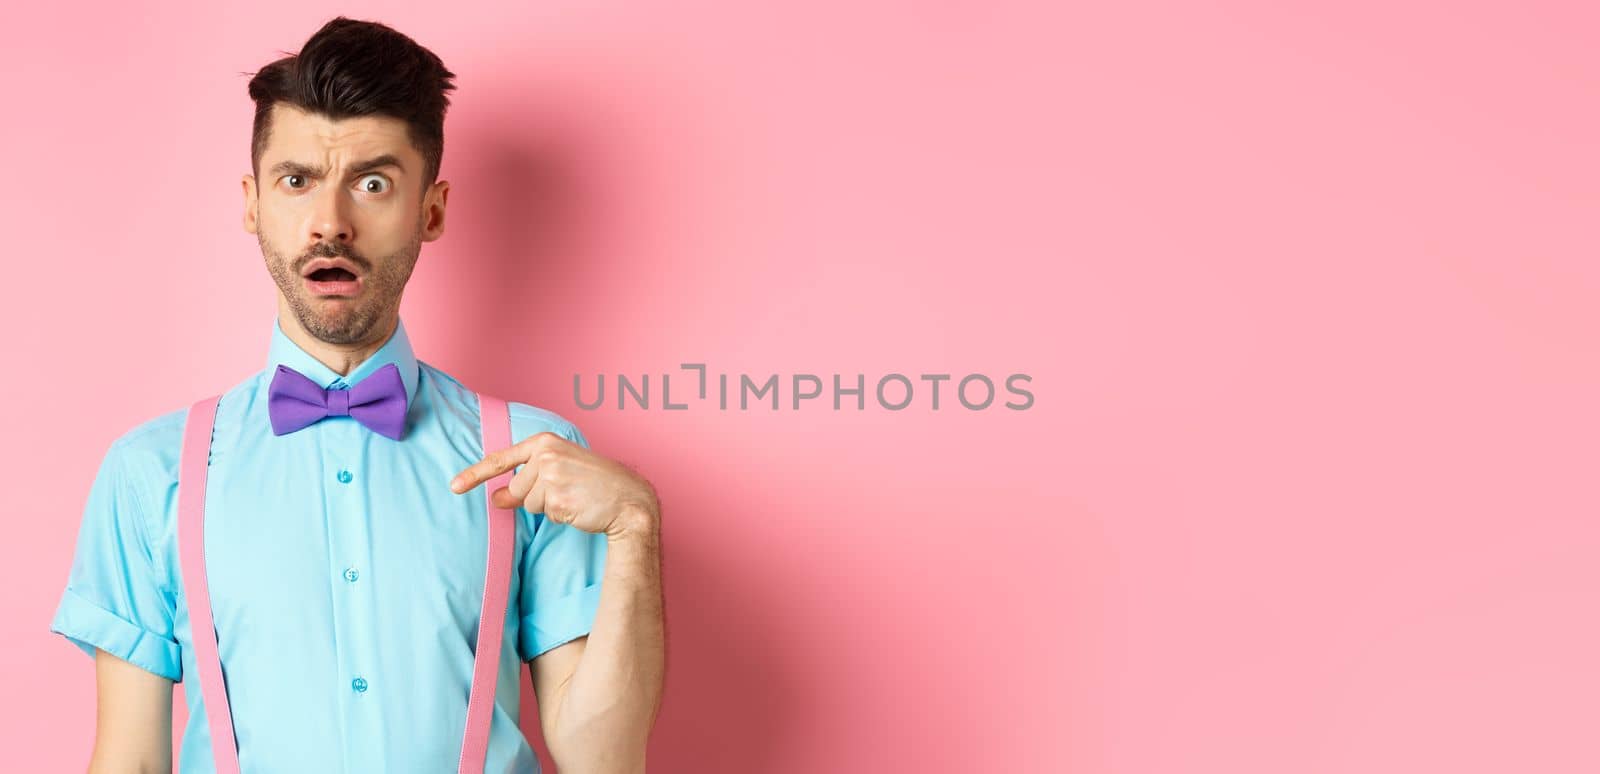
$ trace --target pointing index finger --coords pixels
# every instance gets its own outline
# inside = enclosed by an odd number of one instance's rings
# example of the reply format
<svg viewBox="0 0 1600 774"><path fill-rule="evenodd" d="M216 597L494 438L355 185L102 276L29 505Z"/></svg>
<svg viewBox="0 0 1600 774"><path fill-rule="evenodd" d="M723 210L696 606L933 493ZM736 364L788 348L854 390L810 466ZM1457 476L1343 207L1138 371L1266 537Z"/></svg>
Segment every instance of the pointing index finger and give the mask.
<svg viewBox="0 0 1600 774"><path fill-rule="evenodd" d="M527 461L523 456L518 454L519 448L515 446L493 452L485 456L482 461L468 467L451 480L450 485L452 492L459 494L467 491L486 481Z"/></svg>

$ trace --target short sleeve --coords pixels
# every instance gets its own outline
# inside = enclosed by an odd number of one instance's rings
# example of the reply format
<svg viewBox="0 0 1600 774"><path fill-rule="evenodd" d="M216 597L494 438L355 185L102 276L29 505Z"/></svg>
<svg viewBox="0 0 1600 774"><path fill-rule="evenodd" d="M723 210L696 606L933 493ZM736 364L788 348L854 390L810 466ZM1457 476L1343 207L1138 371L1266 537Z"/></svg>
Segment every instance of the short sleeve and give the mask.
<svg viewBox="0 0 1600 774"><path fill-rule="evenodd" d="M82 518L68 580L50 627L92 657L98 648L162 677L176 681L181 678L180 646L174 637L174 600L163 592L147 532L146 509L128 468L128 448L120 441L110 445L92 484Z"/></svg>
<svg viewBox="0 0 1600 774"><path fill-rule="evenodd" d="M529 514L519 508L517 513L531 531L531 540L521 559L522 582L519 593L520 624L518 646L520 659L528 661L557 646L589 633L598 607L607 547L605 534L585 532L569 525L547 520L543 513ZM588 442L575 426L564 422L549 429L588 449Z"/></svg>

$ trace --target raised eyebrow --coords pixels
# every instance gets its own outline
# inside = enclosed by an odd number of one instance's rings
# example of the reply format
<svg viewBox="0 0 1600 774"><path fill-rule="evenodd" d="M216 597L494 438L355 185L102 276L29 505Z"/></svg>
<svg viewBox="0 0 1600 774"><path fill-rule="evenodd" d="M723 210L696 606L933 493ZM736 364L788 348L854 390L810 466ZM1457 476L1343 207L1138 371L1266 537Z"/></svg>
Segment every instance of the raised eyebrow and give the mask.
<svg viewBox="0 0 1600 774"><path fill-rule="evenodd" d="M292 174L319 178L325 175L325 169L298 162L285 160L272 166L270 173L275 176ZM361 174L387 166L394 166L403 173L405 168L400 159L392 154L385 154L354 164L348 174L352 176Z"/></svg>
<svg viewBox="0 0 1600 774"><path fill-rule="evenodd" d="M322 169L297 162L291 161L282 161L275 164L269 169L269 173L275 177L283 175L298 175L312 177L321 177Z"/></svg>
<svg viewBox="0 0 1600 774"><path fill-rule="evenodd" d="M398 157L392 154L385 154L374 158L357 163L352 168L350 174L354 175L361 174L376 169L392 165L404 173L405 168Z"/></svg>

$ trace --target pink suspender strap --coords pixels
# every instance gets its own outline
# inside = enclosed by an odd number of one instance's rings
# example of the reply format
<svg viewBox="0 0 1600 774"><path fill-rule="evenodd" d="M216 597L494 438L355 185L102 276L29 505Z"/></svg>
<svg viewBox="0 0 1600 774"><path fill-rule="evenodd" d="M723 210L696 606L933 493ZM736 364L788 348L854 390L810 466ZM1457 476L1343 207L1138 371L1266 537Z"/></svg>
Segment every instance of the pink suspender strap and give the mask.
<svg viewBox="0 0 1600 774"><path fill-rule="evenodd" d="M217 774L240 774L230 710L220 663L204 564L204 521L206 484L213 427L220 394L195 402L187 415L181 450L179 477L179 558L188 609L199 682L210 730Z"/></svg>
<svg viewBox="0 0 1600 774"><path fill-rule="evenodd" d="M239 774L240 767L207 586L204 558L205 489L213 427L220 394L194 403L188 414L181 448L178 535L182 581L187 597L195 658L218 774ZM515 508L495 508L490 495L510 482L514 471L505 471L483 485L488 522L488 547L486 573L459 769L460 774L481 774L485 767L505 618L507 614L515 528ZM505 400L479 394L484 454L511 446L509 412Z"/></svg>
<svg viewBox="0 0 1600 774"><path fill-rule="evenodd" d="M472 683L469 697L459 770L459 774L483 774L496 688L504 622L507 614L515 525L515 509L494 507L491 494L498 489L509 485L514 472L508 469L482 485L488 517L489 540L485 582L476 643ZM504 400L479 393L483 449L485 455L509 447L511 431L507 404Z"/></svg>

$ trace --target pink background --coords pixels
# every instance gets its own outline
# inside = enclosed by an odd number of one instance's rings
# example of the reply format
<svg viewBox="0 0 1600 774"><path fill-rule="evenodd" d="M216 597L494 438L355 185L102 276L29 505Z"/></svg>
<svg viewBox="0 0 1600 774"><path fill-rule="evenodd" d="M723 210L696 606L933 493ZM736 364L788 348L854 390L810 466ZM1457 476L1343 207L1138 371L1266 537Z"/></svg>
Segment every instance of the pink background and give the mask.
<svg viewBox="0 0 1600 774"><path fill-rule="evenodd" d="M107 443L134 424L227 386L263 366L274 305L256 242L239 225L251 116L243 74L298 46L333 12L386 21L435 50L460 77L442 166L454 186L446 238L425 247L403 311L420 356L481 389L552 408L579 423L598 450L638 466L664 496L670 674L649 760L661 772L1576 772L1600 769L1597 587L1600 273L1595 261L1600 85L1596 12L1579 4L1366 3L1313 12L1268 2L1195 4L804 3L192 4L152 11L46 2L9 12L0 40L6 76L4 381L3 719L8 771L81 771L95 730L92 662L46 629L66 576L87 487ZM572 374L661 373L691 360L731 374L1031 373L1031 411L912 408L903 412L578 410Z"/></svg>

